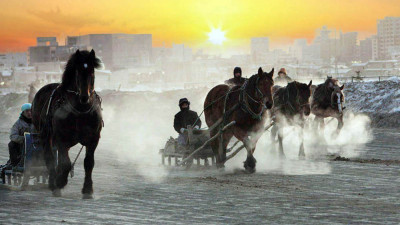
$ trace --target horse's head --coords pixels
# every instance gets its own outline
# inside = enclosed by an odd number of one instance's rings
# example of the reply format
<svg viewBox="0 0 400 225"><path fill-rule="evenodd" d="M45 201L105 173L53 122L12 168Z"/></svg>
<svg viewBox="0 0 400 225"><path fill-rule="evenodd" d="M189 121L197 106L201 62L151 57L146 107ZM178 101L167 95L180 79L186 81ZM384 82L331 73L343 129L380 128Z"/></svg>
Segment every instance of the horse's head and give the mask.
<svg viewBox="0 0 400 225"><path fill-rule="evenodd" d="M333 77L328 76L325 82L326 87L331 91L336 87L334 86L338 86L339 85L339 81L337 79L331 78Z"/></svg>
<svg viewBox="0 0 400 225"><path fill-rule="evenodd" d="M331 104L332 108L335 108L336 105L339 112L340 113L342 113L343 108L344 110L344 106L345 98L343 92L344 87L344 83L342 86L336 85L333 88L333 90L331 96Z"/></svg>
<svg viewBox="0 0 400 225"><path fill-rule="evenodd" d="M297 98L298 103L301 108L302 112L307 116L309 115L311 111L310 104L310 98L312 94L312 89L311 91L312 85L312 80L311 80L308 85L303 83L295 82L298 93Z"/></svg>
<svg viewBox="0 0 400 225"><path fill-rule="evenodd" d="M274 84L273 78L274 70L273 68L269 73L263 71L261 67L260 67L258 71L258 74L255 75L250 78L249 83L253 83L255 91L255 97L258 99L262 100L263 104L269 109L271 109L273 105L272 88Z"/></svg>
<svg viewBox="0 0 400 225"><path fill-rule="evenodd" d="M94 50L89 51L83 50L84 51L77 50L70 58L66 66L66 69L63 75L62 83L65 88L70 91L75 92L79 96L79 100L81 104L87 104L91 95L94 91L95 73L93 71L101 66L100 59L96 58Z"/></svg>

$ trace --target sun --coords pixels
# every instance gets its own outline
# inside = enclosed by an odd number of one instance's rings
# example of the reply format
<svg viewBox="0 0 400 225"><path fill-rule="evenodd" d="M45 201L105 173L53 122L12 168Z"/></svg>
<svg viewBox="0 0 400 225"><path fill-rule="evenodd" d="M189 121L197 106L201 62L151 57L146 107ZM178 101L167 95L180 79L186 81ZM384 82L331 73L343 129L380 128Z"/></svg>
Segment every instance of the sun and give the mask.
<svg viewBox="0 0 400 225"><path fill-rule="evenodd" d="M225 33L224 31L223 31L219 28L216 29L212 28L210 33L209 31L208 35L209 39L208 40L213 44L218 45L222 45L225 40L226 40Z"/></svg>

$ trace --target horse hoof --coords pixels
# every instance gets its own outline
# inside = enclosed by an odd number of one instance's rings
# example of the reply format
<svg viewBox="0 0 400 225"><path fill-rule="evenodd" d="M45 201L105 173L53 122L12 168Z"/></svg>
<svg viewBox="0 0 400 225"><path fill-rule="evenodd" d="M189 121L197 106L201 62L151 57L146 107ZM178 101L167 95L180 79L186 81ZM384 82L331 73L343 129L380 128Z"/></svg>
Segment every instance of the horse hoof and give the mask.
<svg viewBox="0 0 400 225"><path fill-rule="evenodd" d="M279 158L283 160L287 158L286 157L285 154L281 153L279 154Z"/></svg>
<svg viewBox="0 0 400 225"><path fill-rule="evenodd" d="M82 197L82 199L93 199L93 194L83 194Z"/></svg>
<svg viewBox="0 0 400 225"><path fill-rule="evenodd" d="M250 174L255 172L256 171L255 167L255 163L254 165L249 165L249 163L245 162L244 165L245 171Z"/></svg>
<svg viewBox="0 0 400 225"><path fill-rule="evenodd" d="M245 165L245 172L249 174L255 173L256 169L255 168L247 167Z"/></svg>
<svg viewBox="0 0 400 225"><path fill-rule="evenodd" d="M216 165L217 169L224 169L225 167L224 163L217 163Z"/></svg>
<svg viewBox="0 0 400 225"><path fill-rule="evenodd" d="M61 190L59 189L54 189L52 192L53 197L61 197Z"/></svg>

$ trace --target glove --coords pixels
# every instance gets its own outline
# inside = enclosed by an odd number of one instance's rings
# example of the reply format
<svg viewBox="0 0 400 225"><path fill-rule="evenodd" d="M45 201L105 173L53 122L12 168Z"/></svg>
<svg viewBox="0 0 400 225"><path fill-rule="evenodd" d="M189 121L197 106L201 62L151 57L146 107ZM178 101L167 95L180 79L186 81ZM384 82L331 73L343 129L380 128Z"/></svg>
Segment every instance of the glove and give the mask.
<svg viewBox="0 0 400 225"><path fill-rule="evenodd" d="M193 128L197 129L200 129L198 125L197 125Z"/></svg>
<svg viewBox="0 0 400 225"><path fill-rule="evenodd" d="M183 134L185 130L184 128L181 128L180 131L181 134Z"/></svg>

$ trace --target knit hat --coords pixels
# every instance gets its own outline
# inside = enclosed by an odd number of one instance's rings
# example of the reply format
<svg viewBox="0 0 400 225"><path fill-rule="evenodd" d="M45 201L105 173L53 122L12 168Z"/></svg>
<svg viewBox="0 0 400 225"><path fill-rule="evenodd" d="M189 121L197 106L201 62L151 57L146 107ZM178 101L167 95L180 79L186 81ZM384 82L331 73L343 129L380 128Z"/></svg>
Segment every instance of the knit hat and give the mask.
<svg viewBox="0 0 400 225"><path fill-rule="evenodd" d="M281 73L285 73L283 74L287 75L286 69L285 68L281 68L278 73L278 75Z"/></svg>
<svg viewBox="0 0 400 225"><path fill-rule="evenodd" d="M30 103L26 103L22 105L21 108L21 112L23 112L27 110L30 110L31 108L31 104Z"/></svg>

